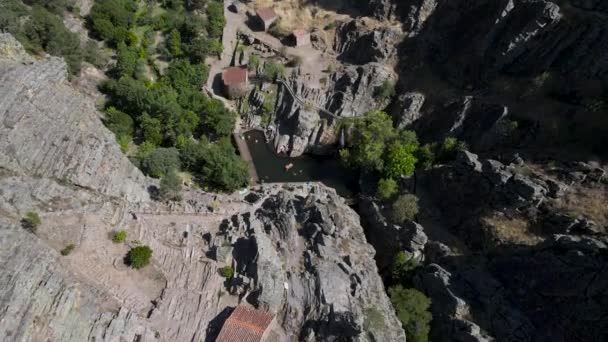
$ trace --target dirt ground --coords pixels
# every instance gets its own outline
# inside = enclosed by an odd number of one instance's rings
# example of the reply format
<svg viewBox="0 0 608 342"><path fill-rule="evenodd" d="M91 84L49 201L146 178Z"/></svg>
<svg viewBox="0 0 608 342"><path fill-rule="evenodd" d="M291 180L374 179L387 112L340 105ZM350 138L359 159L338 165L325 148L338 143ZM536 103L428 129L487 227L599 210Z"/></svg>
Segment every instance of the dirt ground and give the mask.
<svg viewBox="0 0 608 342"><path fill-rule="evenodd" d="M345 0L317 1L317 4L312 4L306 0L284 0L280 1L266 0L256 0L249 5L250 9L256 9L266 7L272 7L281 19L280 24L284 30L305 29L309 30L313 28L323 29L327 27L335 26L340 22L348 20L360 14L357 10L347 5Z"/></svg>

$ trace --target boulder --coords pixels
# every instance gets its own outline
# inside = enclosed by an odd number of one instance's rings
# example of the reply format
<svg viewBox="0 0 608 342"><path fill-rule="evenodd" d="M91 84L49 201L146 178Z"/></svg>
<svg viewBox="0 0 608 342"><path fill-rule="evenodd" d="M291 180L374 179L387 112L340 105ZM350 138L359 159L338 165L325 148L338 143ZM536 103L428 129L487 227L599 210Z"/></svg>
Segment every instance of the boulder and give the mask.
<svg viewBox="0 0 608 342"><path fill-rule="evenodd" d="M425 100L424 94L417 92L409 92L404 94L399 95L392 108L392 116L399 128L405 128L411 125L422 117L421 109L424 104Z"/></svg>
<svg viewBox="0 0 608 342"><path fill-rule="evenodd" d="M395 56L396 52L396 46L402 37L401 34L390 27L382 27L378 28L377 25L371 25L366 18L357 18L341 25L337 29L335 39L334 48L339 55L339 59L346 62L362 65L372 62L378 62L382 63Z"/></svg>

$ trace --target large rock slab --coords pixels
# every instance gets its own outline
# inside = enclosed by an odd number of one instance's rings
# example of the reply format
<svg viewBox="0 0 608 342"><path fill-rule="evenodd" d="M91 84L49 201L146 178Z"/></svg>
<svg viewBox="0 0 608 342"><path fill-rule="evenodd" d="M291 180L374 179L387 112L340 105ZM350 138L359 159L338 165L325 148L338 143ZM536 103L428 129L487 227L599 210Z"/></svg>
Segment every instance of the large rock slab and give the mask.
<svg viewBox="0 0 608 342"><path fill-rule="evenodd" d="M117 146L114 135L103 126L93 100L73 89L67 80L67 71L65 62L61 58L47 57L40 60L31 60L13 37L4 33L0 37L0 152L0 166L16 172L66 181L82 187L89 188L104 194L136 201L148 199L148 195L144 185L147 179L126 157Z"/></svg>

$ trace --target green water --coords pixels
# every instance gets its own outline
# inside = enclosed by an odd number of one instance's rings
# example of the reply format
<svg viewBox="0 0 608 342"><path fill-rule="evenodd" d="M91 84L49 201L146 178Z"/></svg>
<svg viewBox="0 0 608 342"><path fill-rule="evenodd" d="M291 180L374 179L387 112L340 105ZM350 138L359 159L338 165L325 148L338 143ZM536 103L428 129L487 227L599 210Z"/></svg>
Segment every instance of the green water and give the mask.
<svg viewBox="0 0 608 342"><path fill-rule="evenodd" d="M296 158L281 157L276 155L271 148L265 141L263 133L258 131L251 131L245 134L246 141L249 147L260 181L265 183L280 182L307 182L312 181L321 182L328 186L334 188L342 197L351 198L358 193L358 178L356 173L351 170L344 168L334 156L304 156ZM290 163L294 166L286 171L285 166Z"/></svg>

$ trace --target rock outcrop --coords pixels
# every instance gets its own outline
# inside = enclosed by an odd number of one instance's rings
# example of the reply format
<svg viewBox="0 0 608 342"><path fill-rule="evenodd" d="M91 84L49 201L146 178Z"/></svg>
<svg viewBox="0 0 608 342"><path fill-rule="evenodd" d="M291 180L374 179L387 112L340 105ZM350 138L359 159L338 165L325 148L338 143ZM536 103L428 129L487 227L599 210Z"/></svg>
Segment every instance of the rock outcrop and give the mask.
<svg viewBox="0 0 608 342"><path fill-rule="evenodd" d="M424 140L438 141L447 136L451 136L463 141L476 150L482 150L494 147L508 140L511 134L508 107L500 104L491 103L469 96L446 104L424 115L424 119L420 120L420 95L412 95L411 100L406 95L403 100L403 105L400 122L409 123L415 122L412 126Z"/></svg>
<svg viewBox="0 0 608 342"><path fill-rule="evenodd" d="M136 201L148 199L144 175L123 155L115 142L115 137L102 123L93 102L84 95L73 89L67 81L67 69L63 60L55 57L46 57L41 60L32 60L13 37L3 33L0 37L0 123L0 165L12 171L65 181L109 195Z"/></svg>
<svg viewBox="0 0 608 342"><path fill-rule="evenodd" d="M550 69L579 78L596 78L605 74L608 67L603 57L607 52L606 35L602 33L608 29L605 18L605 6L592 1L572 1L574 6L563 11L556 2L540 0L464 1L416 1L408 1L404 22L410 29L410 35L416 36L416 50L433 61L436 68L457 84L466 85L493 78L499 72L529 76L539 74Z"/></svg>
<svg viewBox="0 0 608 342"><path fill-rule="evenodd" d="M401 251L407 251L415 261L419 263L423 261L423 252L428 239L421 225L413 221L409 221L402 225L398 225L390 222L386 218L380 206L370 198L366 197L361 197L359 204L359 209L365 220L366 233L369 241L378 252L376 259L378 265L382 270L390 267L397 253Z"/></svg>
<svg viewBox="0 0 608 342"><path fill-rule="evenodd" d="M335 150L340 138L340 132L338 128L337 117L356 117L386 105L385 101L376 97L376 89L386 81L395 81L395 73L385 65L378 63L369 63L361 66L355 65L348 65L342 71L338 71L332 74L328 86L322 89L307 87L302 81L298 72L293 73L287 82L297 97L307 104L301 104L284 86L280 87L273 123L276 127L274 139L275 150L293 157L299 156L304 153L327 154ZM325 108L329 113L317 110L317 108Z"/></svg>
<svg viewBox="0 0 608 342"><path fill-rule="evenodd" d="M390 27L376 27L364 18L359 18L343 24L337 28L334 46L334 48L339 55L339 59L346 62L362 65L372 62L385 62L396 55L396 47L402 38L401 34Z"/></svg>
<svg viewBox="0 0 608 342"><path fill-rule="evenodd" d="M600 303L605 303L607 281L601 270L607 261L605 229L584 215L577 217L564 214L564 210L554 207L553 203L574 196L573 189L582 187L588 191L605 191L605 185L598 181L601 177L586 183L587 176L571 177L579 169L587 175L603 175L602 170L585 163L570 165L552 175L534 172L518 157L504 164L496 160L485 159L463 150L452 163L423 172L418 175L418 188L440 208L444 226L466 243L467 248L456 254L443 244L432 241L426 244L424 252L427 264L418 271L414 278L414 286L431 297L433 316L433 339L439 341L480 341L495 340L542 341L583 339L593 341L608 336L608 326L603 318L606 314ZM578 212L590 211L586 206L579 204ZM565 321L569 321L568 330L561 323Z"/></svg>
<svg viewBox="0 0 608 342"><path fill-rule="evenodd" d="M285 191L266 199L255 213L234 217L220 233L224 238L217 241L219 245L229 244L233 246L232 258L237 272L231 286L248 301L277 313L277 318L289 338L307 341L323 341L344 339L362 341L401 341L405 338L386 296L373 259L375 251L366 243L361 243L365 238L358 222L358 215L343 202L335 193L313 188L311 194L305 197L295 196ZM374 319L373 315L380 316L380 320Z"/></svg>

